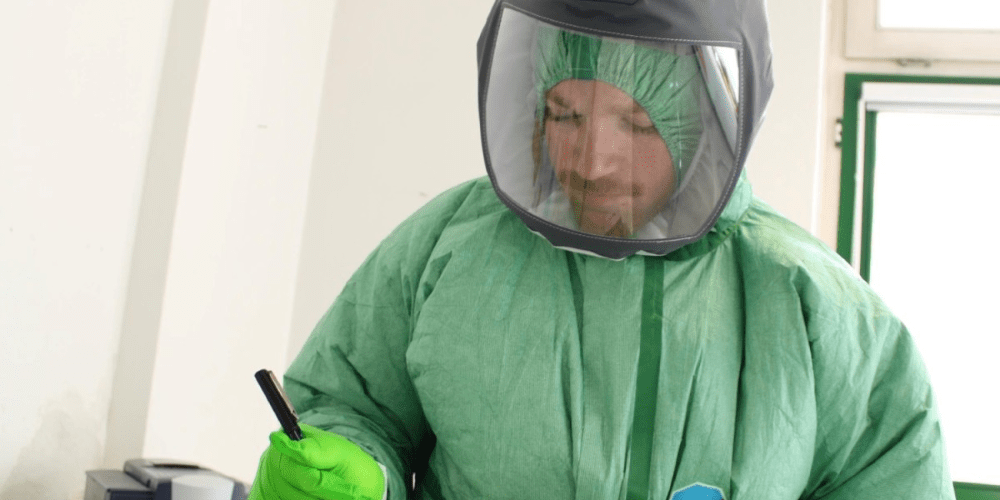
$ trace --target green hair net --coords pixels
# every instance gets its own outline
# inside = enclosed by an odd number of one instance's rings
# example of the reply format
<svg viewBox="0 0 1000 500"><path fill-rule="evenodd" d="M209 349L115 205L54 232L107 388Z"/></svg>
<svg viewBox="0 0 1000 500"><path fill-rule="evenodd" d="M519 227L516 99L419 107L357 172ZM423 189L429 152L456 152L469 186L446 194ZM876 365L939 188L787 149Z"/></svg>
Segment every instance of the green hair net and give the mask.
<svg viewBox="0 0 1000 500"><path fill-rule="evenodd" d="M544 114L546 92L560 82L567 79L597 79L612 85L627 93L644 108L670 151L679 185L694 156L702 131L698 92L702 84L696 56L672 53L626 41L602 40L546 26L539 30L536 48L535 85L538 99L536 118L540 123Z"/></svg>

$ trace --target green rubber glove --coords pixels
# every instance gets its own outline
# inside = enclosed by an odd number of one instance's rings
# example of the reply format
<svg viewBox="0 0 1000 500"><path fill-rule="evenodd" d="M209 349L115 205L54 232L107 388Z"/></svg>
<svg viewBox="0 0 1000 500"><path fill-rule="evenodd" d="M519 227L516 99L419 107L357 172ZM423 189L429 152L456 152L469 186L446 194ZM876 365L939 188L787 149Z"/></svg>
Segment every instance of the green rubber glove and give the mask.
<svg viewBox="0 0 1000 500"><path fill-rule="evenodd" d="M382 500L385 489L385 482L382 470L372 457L355 444L340 436L305 424L300 424L304 439L297 441L292 440L281 430L270 433L271 445L262 453L256 477L247 500L301 500L312 499L335 500Z"/></svg>

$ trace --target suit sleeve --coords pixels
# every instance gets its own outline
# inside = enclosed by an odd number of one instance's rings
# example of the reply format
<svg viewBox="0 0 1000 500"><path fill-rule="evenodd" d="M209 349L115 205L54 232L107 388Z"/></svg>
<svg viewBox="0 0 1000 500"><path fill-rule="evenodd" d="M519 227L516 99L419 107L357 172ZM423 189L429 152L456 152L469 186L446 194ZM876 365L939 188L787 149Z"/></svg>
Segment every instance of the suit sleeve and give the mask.
<svg viewBox="0 0 1000 500"><path fill-rule="evenodd" d="M421 468L433 440L418 397L407 370L406 355L419 305L420 279L440 235L473 185L467 184L446 192L413 215L392 233L368 258L352 277L338 298L319 322L284 376L286 391L303 422L345 437L358 445L386 467L389 499L405 499L411 473Z"/></svg>
<svg viewBox="0 0 1000 500"><path fill-rule="evenodd" d="M805 498L828 500L855 500L896 498L914 500L954 500L954 493L948 468L936 404L927 371L906 328L865 285L859 284L855 292L838 298L828 298L808 315L814 366L818 415L816 449L810 483Z"/></svg>
<svg viewBox="0 0 1000 500"><path fill-rule="evenodd" d="M399 292L392 279L385 275L388 270L381 268L377 252L354 276L345 289L319 323L285 374L284 382L287 393L303 422L340 435L359 445L387 469L387 484L390 492L406 492L404 480L413 469L413 456L427 432L419 401L406 373L405 356L408 334L408 318L404 307L392 303ZM389 498L406 498L393 494Z"/></svg>

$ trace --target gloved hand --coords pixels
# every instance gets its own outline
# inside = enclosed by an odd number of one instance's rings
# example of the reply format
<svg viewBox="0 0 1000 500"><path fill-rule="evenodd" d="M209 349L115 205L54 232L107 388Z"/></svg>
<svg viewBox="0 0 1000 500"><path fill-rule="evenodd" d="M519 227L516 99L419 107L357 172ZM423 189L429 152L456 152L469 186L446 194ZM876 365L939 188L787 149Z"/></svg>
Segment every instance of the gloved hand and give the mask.
<svg viewBox="0 0 1000 500"><path fill-rule="evenodd" d="M382 500L385 489L384 475L376 461L358 446L341 436L304 424L300 424L304 439L297 441L292 440L281 430L270 433L270 445L262 455L248 500L301 500L312 499L335 500Z"/></svg>

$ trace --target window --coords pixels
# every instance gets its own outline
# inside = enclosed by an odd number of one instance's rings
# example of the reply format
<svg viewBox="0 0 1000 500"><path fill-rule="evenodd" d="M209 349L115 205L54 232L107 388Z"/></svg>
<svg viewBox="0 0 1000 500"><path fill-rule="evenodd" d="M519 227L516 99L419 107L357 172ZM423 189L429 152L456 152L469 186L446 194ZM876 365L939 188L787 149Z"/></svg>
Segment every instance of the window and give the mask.
<svg viewBox="0 0 1000 500"><path fill-rule="evenodd" d="M844 126L838 253L851 262L908 327L928 368L937 397L954 481L1000 484L1000 427L996 424L1000 401L995 395L1000 373L994 354L1000 350L1000 326L993 313L1000 303L1000 261L997 257L996 199L1000 193L1000 156L996 146L1000 136L1000 79L984 79L848 74L845 83Z"/></svg>
<svg viewBox="0 0 1000 500"><path fill-rule="evenodd" d="M878 25L883 28L896 29L968 30L1000 30L1000 4L992 0L952 0L945 4L939 1L921 0L878 0Z"/></svg>
<svg viewBox="0 0 1000 500"><path fill-rule="evenodd" d="M972 61L1000 61L1000 4L994 0L955 0L945 3L922 0L849 0L847 4L847 31L853 35L845 39L845 53L848 58L947 60Z"/></svg>

